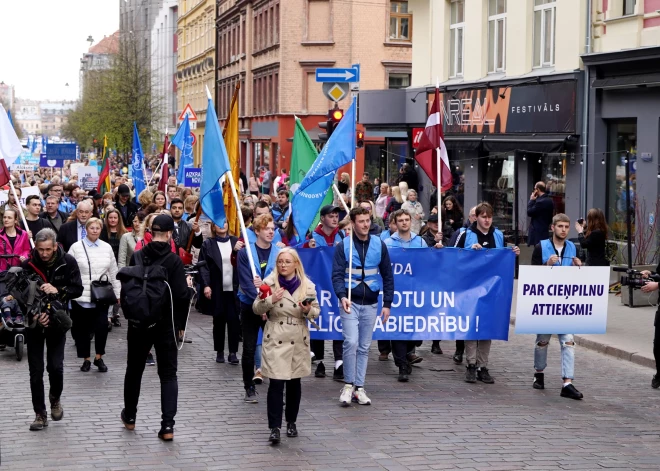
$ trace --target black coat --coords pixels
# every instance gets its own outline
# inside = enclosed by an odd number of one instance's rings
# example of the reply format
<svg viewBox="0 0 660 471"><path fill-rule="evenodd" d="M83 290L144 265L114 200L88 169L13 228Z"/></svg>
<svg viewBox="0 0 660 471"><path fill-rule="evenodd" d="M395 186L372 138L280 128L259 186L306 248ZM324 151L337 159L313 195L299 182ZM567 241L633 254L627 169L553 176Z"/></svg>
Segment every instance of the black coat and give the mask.
<svg viewBox="0 0 660 471"><path fill-rule="evenodd" d="M39 217L45 220L46 224L47 227L51 228L57 233L59 232L55 225L51 222L51 219L46 211L42 211L44 212L40 213ZM59 210L57 211L62 221L63 226L66 222L69 216L69 214L65 212Z"/></svg>
<svg viewBox="0 0 660 471"><path fill-rule="evenodd" d="M192 222L184 221L183 219L178 222L178 236L175 230L173 237L175 241L177 248L186 248L190 235L192 231ZM202 234L197 236L193 236L192 243L192 247L198 248L202 247L203 238Z"/></svg>
<svg viewBox="0 0 660 471"><path fill-rule="evenodd" d="M528 234L527 246L534 246L541 241L549 238L549 233L550 227L554 213L554 204L551 198L546 194L542 194L534 200L530 199L528 203L527 215L531 218Z"/></svg>
<svg viewBox="0 0 660 471"><path fill-rule="evenodd" d="M119 212L122 216L123 221L124 225L127 229L132 227L133 221L136 216L139 209L137 204L130 200L130 198L126 204L127 210L126 218L124 216L121 209L122 207L119 202L119 197L118 194L115 198L115 207Z"/></svg>
<svg viewBox="0 0 660 471"><path fill-rule="evenodd" d="M75 258L68 254L59 246L56 253L56 258L54 263L47 265L42 261L36 249L32 250L30 258L22 262L21 266L24 270L34 272L44 277L46 281L58 289L58 298L62 301L69 301L77 298L81 296L83 292L83 286L79 268Z"/></svg>
<svg viewBox="0 0 660 471"><path fill-rule="evenodd" d="M203 242L199 257L199 261L205 261L207 265L200 267L200 273L202 292L205 287L210 287L213 293L219 293L223 291L222 281L223 279L223 262L221 254L215 238L209 238ZM233 284L234 292L238 291L238 277L236 268L234 266L233 273ZM239 239L233 236L229 236L229 241L232 249ZM219 295L216 299L220 299ZM212 301L214 297L212 294Z"/></svg>
<svg viewBox="0 0 660 471"><path fill-rule="evenodd" d="M61 245L65 252L68 252L71 246L72 245L79 240L78 238L77 225L79 221L76 220L67 222L61 226L59 231L57 235L57 242Z"/></svg>
<svg viewBox="0 0 660 471"><path fill-rule="evenodd" d="M417 174L414 169L410 168L406 173L400 173L397 179L397 182L407 182L408 188L413 190L418 191L419 184L419 180Z"/></svg>

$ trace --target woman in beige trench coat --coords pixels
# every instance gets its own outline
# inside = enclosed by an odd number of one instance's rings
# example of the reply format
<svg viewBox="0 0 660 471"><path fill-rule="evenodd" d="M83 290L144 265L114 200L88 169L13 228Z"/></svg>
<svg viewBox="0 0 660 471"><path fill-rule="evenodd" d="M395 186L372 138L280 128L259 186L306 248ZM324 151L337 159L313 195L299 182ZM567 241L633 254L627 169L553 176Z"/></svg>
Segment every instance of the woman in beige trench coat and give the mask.
<svg viewBox="0 0 660 471"><path fill-rule="evenodd" d="M269 425L271 432L269 439L273 444L279 443L282 421L284 388L286 384L286 407L287 437L298 437L296 423L301 397L301 378L311 374L309 329L306 320L318 317L320 310L316 294L315 286L305 275L303 267L297 252L290 248L283 248L277 256L275 270L266 278L253 305L254 314L265 316L266 323L263 335L261 373L270 380L267 398L267 410Z"/></svg>

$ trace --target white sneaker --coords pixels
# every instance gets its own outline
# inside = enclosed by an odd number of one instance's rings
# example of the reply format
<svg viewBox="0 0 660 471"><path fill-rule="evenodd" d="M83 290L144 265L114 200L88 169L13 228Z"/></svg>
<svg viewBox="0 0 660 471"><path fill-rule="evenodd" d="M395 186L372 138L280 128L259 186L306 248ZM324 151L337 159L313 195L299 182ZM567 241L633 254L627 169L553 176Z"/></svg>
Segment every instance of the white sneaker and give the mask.
<svg viewBox="0 0 660 471"><path fill-rule="evenodd" d="M349 384L345 384L341 391L341 396L340 394L339 402L344 406L348 406L350 405L353 394L353 386Z"/></svg>
<svg viewBox="0 0 660 471"><path fill-rule="evenodd" d="M371 405L371 401L370 399L366 394L366 392L364 388L359 388L354 391L353 396L353 400L361 405Z"/></svg>

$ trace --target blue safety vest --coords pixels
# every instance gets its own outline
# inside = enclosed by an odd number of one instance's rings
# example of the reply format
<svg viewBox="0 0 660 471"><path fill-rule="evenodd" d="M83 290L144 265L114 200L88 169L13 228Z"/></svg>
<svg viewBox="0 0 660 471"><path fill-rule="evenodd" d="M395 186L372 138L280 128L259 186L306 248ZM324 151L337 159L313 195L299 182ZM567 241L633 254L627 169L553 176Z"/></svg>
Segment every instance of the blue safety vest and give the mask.
<svg viewBox="0 0 660 471"><path fill-rule="evenodd" d="M257 236L254 230L251 227L247 229L249 243L251 244L255 244L257 240ZM275 227L273 241L272 239L272 244L276 244L280 242L282 242L280 231L277 227Z"/></svg>
<svg viewBox="0 0 660 471"><path fill-rule="evenodd" d="M352 273L347 266L345 272L345 286L348 288L350 282L351 289L356 288L359 284L363 282L374 292L380 292L381 286L379 271L379 266L381 261L382 249L382 243L379 237L371 235L368 248L363 268L356 246L353 247L352 268ZM351 237L348 243L344 243L344 252L346 260L348 261L349 255L350 244L354 244Z"/></svg>
<svg viewBox="0 0 660 471"><path fill-rule="evenodd" d="M478 240L477 234L472 231L468 228L466 231L464 247L466 249L471 249L472 245L477 244ZM496 248L505 248L503 233L498 229L494 229L494 237L496 244Z"/></svg>
<svg viewBox="0 0 660 471"><path fill-rule="evenodd" d="M394 238L395 233L384 241L388 248L425 248L429 246L426 243L423 238L414 233L411 233L412 237L409 241L404 241L398 237Z"/></svg>
<svg viewBox="0 0 660 471"><path fill-rule="evenodd" d="M275 267L277 255L281 249L273 243L271 246L271 250L265 271L262 280L272 273ZM249 247L252 253L252 256L257 275L261 277L261 268L259 258L254 244L250 244ZM239 300L245 304L251 304L254 300L247 296L239 286L238 294Z"/></svg>
<svg viewBox="0 0 660 471"><path fill-rule="evenodd" d="M558 262L553 265L556 266L573 266L573 258L576 257L576 253L577 253L575 245L571 241L566 240L564 250L562 254L561 263ZM542 258L543 264L546 264L549 258L553 255L557 255L553 244L551 239L541 240Z"/></svg>
<svg viewBox="0 0 660 471"><path fill-rule="evenodd" d="M326 239L315 231L313 232L312 233L312 238L316 241L317 247L327 247L328 245ZM337 245L345 236L343 232L339 230L335 236L333 246Z"/></svg>

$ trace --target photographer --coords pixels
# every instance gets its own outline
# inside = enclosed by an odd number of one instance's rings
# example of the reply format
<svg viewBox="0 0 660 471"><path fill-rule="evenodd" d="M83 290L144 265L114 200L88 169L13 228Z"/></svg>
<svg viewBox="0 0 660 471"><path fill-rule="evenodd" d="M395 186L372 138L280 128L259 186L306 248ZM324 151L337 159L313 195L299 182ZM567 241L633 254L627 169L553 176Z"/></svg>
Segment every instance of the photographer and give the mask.
<svg viewBox="0 0 660 471"><path fill-rule="evenodd" d="M653 376L651 384L652 388L657 389L660 385L660 331L659 333L660 323L659 319L660 315L660 306L659 306L655 316L654 327L653 353L656 364L656 375ZM660 276L657 274L660 273L660 263L654 272L647 270L641 271L642 277L646 279L650 279L654 281L648 281L641 289L642 292L647 293L651 293L659 289Z"/></svg>
<svg viewBox="0 0 660 471"><path fill-rule="evenodd" d="M42 313L36 320L36 326L26 331L32 400L36 418L29 428L34 431L41 430L48 425L46 412L43 380L44 366L44 341L47 347L47 367L50 385L51 418L55 421L61 420L63 413L60 399L63 388L63 367L66 333L50 325L50 314ZM44 283L40 288L44 293L56 296L64 307L72 299L78 298L84 291L78 266L74 258L64 252L56 243L57 235L52 229L43 229L35 235L35 246L30 259L23 262L22 267L25 271L35 273L43 279Z"/></svg>

